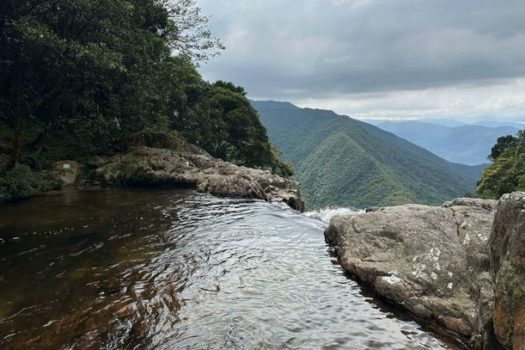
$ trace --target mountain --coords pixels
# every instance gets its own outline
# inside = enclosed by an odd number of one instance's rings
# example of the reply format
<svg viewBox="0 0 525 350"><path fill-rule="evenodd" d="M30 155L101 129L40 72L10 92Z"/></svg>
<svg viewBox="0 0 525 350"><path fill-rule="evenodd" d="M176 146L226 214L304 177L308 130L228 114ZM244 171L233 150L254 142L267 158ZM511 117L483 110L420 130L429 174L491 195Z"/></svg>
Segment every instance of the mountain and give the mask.
<svg viewBox="0 0 525 350"><path fill-rule="evenodd" d="M482 120L475 123L473 124L478 125L480 125L488 127L494 127L509 126L520 129L520 130L525 128L525 122L521 122L503 121L486 120Z"/></svg>
<svg viewBox="0 0 525 350"><path fill-rule="evenodd" d="M446 118L438 118L436 119L425 119L425 122L445 126L453 127L466 125L469 124L458 120ZM361 121L377 126L384 122L409 121L406 119L397 120L387 119L361 119Z"/></svg>
<svg viewBox="0 0 525 350"><path fill-rule="evenodd" d="M376 125L382 129L391 132L446 159L452 162L473 165L485 164L488 163L487 157L490 153L491 148L496 142L498 137L508 135L516 135L519 129L511 126L505 126L489 127L481 125L465 125L453 127L418 121L384 121Z"/></svg>
<svg viewBox="0 0 525 350"><path fill-rule="evenodd" d="M327 206L351 206L360 207L402 204L411 202L436 204L474 190L476 182L480 176L480 169L451 163L409 142L369 124L336 114L332 111L312 109L301 109L288 102L260 101L252 101L253 106L258 110L262 122L266 127L271 140L282 152L282 157L289 160L295 165L303 196L309 207L317 208Z"/></svg>

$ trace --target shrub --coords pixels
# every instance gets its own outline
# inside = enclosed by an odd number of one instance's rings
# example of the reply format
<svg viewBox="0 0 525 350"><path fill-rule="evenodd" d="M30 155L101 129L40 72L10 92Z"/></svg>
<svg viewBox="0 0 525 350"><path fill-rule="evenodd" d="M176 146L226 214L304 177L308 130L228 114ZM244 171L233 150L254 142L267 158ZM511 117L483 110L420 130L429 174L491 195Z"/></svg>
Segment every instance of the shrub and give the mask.
<svg viewBox="0 0 525 350"><path fill-rule="evenodd" d="M37 194L41 192L56 189L60 187L58 182L49 176L42 173L33 172L27 165L17 164L11 169L6 171L0 175L0 202L10 201L16 199L26 198Z"/></svg>

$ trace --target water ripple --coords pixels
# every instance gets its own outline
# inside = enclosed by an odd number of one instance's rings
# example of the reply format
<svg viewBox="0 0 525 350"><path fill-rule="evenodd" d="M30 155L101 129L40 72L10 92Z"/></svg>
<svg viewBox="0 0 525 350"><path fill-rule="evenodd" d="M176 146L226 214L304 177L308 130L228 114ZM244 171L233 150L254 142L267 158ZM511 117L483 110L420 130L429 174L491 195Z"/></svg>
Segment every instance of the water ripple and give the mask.
<svg viewBox="0 0 525 350"><path fill-rule="evenodd" d="M222 199L186 191L108 191L99 193L77 193L71 198L56 197L33 200L7 208L0 215L0 238L7 243L0 245L0 260L5 261L6 268L0 274L0 348L13 349L37 348L164 349L218 349L227 348L262 349L457 349L455 343L437 336L419 325L406 315L378 300L369 292L347 277L329 254L322 235L326 214L308 217L277 205L243 199ZM26 220L13 220L13 214L26 212Z"/></svg>

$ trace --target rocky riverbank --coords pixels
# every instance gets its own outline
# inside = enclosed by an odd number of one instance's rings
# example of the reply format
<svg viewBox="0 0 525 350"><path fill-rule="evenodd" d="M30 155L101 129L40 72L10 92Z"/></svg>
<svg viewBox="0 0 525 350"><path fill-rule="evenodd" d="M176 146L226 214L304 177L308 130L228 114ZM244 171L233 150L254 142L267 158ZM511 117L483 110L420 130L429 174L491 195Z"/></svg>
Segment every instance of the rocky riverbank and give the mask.
<svg viewBox="0 0 525 350"><path fill-rule="evenodd" d="M253 198L269 201L282 201L298 211L304 211L304 204L300 196L297 182L273 174L268 170L257 169L240 166L212 157L207 152L175 135L148 132L134 135L121 146L121 151L111 156L96 156L82 163L66 160L55 163L53 169L45 173L46 178L50 178L54 184L53 190L69 187L77 187L81 188L97 186L107 187L138 186L181 186L216 195Z"/></svg>
<svg viewBox="0 0 525 350"><path fill-rule="evenodd" d="M96 178L100 179L104 185L180 185L195 188L199 191L221 196L230 196L254 198L270 201L284 201L291 207L300 211L304 211L304 205L299 195L297 182L274 175L269 171L238 166L212 157L206 154L186 153L181 153L167 149L152 148L145 146L139 146L124 154L117 154L95 170Z"/></svg>
<svg viewBox="0 0 525 350"><path fill-rule="evenodd" d="M419 318L437 323L445 329L464 337L472 349L525 349L525 193L516 193L503 196L499 202L475 199L458 199L438 207L415 205L382 208L357 216L335 216L325 232L325 239L334 247L334 251L344 269L372 288L381 296L406 309Z"/></svg>

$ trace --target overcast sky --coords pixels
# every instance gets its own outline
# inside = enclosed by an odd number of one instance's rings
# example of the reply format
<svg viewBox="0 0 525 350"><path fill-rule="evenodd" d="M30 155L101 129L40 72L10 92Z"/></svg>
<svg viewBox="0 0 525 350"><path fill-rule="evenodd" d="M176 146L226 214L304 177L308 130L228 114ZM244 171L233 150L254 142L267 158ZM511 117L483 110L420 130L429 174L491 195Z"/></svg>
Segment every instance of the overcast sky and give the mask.
<svg viewBox="0 0 525 350"><path fill-rule="evenodd" d="M525 120L525 0L249 0L197 0L205 15L211 16L210 27L214 34L221 38L227 48L224 54L200 68L205 79L212 80L228 80L245 87L251 98L290 101L302 106L332 109L337 112L359 118L422 118L449 117L466 120L487 118Z"/></svg>

